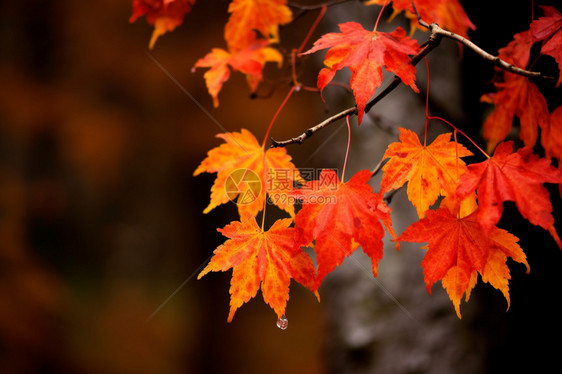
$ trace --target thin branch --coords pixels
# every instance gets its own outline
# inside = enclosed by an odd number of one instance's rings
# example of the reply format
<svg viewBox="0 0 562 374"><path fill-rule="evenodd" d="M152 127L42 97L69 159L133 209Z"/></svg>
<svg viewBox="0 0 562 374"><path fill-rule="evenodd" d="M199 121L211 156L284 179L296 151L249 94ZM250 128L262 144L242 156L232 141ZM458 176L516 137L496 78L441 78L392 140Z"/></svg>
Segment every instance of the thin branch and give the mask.
<svg viewBox="0 0 562 374"><path fill-rule="evenodd" d="M438 46L443 37L454 40L468 47L484 59L507 71L527 77L532 78L540 78L548 80L556 80L552 77L543 75L539 72L535 72L522 69L508 63L496 56L491 55L467 39L457 34L443 29L434 23L430 24L422 20L420 15L414 7L420 25L429 29L431 33L428 40L422 46L421 50L415 55L411 59L410 63L414 66L435 48ZM345 109L345 110L329 118L315 126L310 128L300 135L290 139L282 141L277 141L273 139L271 147L283 147L292 144L300 144L315 133L340 119L352 114L357 114L357 107ZM369 112L370 109L391 92L400 84L401 80L399 77L395 76L388 86L374 98L366 104L365 113ZM330 1L331 5L344 1Z"/></svg>
<svg viewBox="0 0 562 374"><path fill-rule="evenodd" d="M294 138L282 141L278 141L271 139L272 143L270 148L278 147L282 147L286 146L290 144L301 144L305 140L313 135L313 134L327 126L349 115L357 115L357 107L353 107L345 110L327 119L315 126L307 130L302 134Z"/></svg>
<svg viewBox="0 0 562 374"><path fill-rule="evenodd" d="M530 78L542 78L542 79L555 81L554 77L544 75L539 72L525 70L508 63L497 56L492 55L481 48L466 38L450 31L443 29L435 23L429 24L421 19L421 17L414 6L417 16L419 24L428 29L432 35L437 35L457 41L472 50L481 57L502 69L515 74Z"/></svg>
<svg viewBox="0 0 562 374"><path fill-rule="evenodd" d="M376 175L382 168L386 163L388 160L388 158L385 158L383 157L371 172L372 176L372 177Z"/></svg>

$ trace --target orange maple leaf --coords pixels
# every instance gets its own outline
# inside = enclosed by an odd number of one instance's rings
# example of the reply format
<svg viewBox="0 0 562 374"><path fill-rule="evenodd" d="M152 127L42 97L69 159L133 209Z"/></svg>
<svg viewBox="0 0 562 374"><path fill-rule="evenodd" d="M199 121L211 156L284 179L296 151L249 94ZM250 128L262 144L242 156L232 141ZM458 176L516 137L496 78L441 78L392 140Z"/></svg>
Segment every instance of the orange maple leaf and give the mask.
<svg viewBox="0 0 562 374"><path fill-rule="evenodd" d="M263 207L267 193L276 197L272 203L294 216L294 206L288 196L292 189L293 181L302 181L301 177L284 148L270 148L265 152L264 148L248 130L242 128L241 132L234 132L218 134L217 136L226 142L208 152L207 156L195 170L194 176L203 172L218 173L211 190L211 201L203 213L207 213L219 205L232 201L237 198L238 209L241 216L255 216Z"/></svg>
<svg viewBox="0 0 562 374"><path fill-rule="evenodd" d="M551 213L553 209L549 199L549 193L542 183L562 183L562 172L551 165L550 160L540 158L532 153L531 147L523 147L513 154L513 142L509 141L499 144L493 156L487 160L482 162L468 165L468 171L460 177L457 192L460 198L467 196L475 190L477 191L479 207L478 220L482 227L488 231L498 223L502 214L504 201L514 201L521 215L533 224L548 230L562 249L562 245L554 228L554 219Z"/></svg>
<svg viewBox="0 0 562 374"><path fill-rule="evenodd" d="M559 78L557 82L558 87L562 82L562 13L558 12L554 7L548 6L542 6L541 8L545 11L545 16L533 21L530 26L530 32L537 41L542 41L541 54L548 55L554 58L558 64L559 68Z"/></svg>
<svg viewBox="0 0 562 374"><path fill-rule="evenodd" d="M185 14L190 12L191 8L195 3L195 0L133 0L132 7L132 14L129 21L131 23L141 16L145 16L147 21L150 25L154 25L154 30L149 43L149 49L152 49L159 36L173 30L178 26L182 24Z"/></svg>
<svg viewBox="0 0 562 374"><path fill-rule="evenodd" d="M230 51L236 51L244 49L253 44L256 38L256 31L258 32L270 42L275 43L279 41L278 27L292 21L292 14L287 5L287 0L233 0L230 4L228 10L231 15L225 27L225 40Z"/></svg>
<svg viewBox="0 0 562 374"><path fill-rule="evenodd" d="M416 9L423 20L429 23L437 23L439 26L462 36L467 37L468 28L474 30L475 26L470 20L461 5L457 0L416 0L415 5ZM417 16L412 5L414 2L410 0L393 0L392 3L394 13L391 17L391 19L403 10L406 16L410 21L411 34L419 27ZM369 0L364 4L369 5L383 5L389 0Z"/></svg>
<svg viewBox="0 0 562 374"><path fill-rule="evenodd" d="M280 319L284 314L287 302L289 298L289 288L291 277L308 288L313 285L315 269L311 259L305 252L294 245L294 228L289 227L293 219L279 219L266 231L259 227L255 219L251 217L242 222L234 221L218 231L230 239L214 250L214 255L209 263L198 276L198 280L210 271L225 271L233 268L230 290L231 299L228 322L231 322L237 309L255 296L260 288L265 302L273 309Z"/></svg>
<svg viewBox="0 0 562 374"><path fill-rule="evenodd" d="M338 25L341 33L329 33L322 36L314 44L312 48L303 54L309 54L324 49L329 48L324 60L326 67L319 72L317 83L318 87L322 92L327 84L331 82L337 71L347 66L351 71L350 85L354 95L357 106L359 123L361 123L365 107L367 102L382 82L383 78L382 68L383 64L386 70L394 73L407 85L411 87L416 93L419 91L415 83L416 67L411 64L409 56L418 53L420 48L417 41L408 37L402 28L398 28L390 33L366 30L359 24L352 21Z"/></svg>
<svg viewBox="0 0 562 374"><path fill-rule="evenodd" d="M451 133L441 134L428 146L422 145L416 133L410 130L399 128L400 133L399 137L400 142L390 143L383 157L390 159L383 167L383 174L381 182L381 191L387 191L399 188L408 181L407 194L409 199L416 208L419 217L424 217L426 212L432 204L434 204L439 196L454 194L456 189L459 176L466 171L466 164L459 158L472 155L472 153L459 143L450 141Z"/></svg>
<svg viewBox="0 0 562 374"><path fill-rule="evenodd" d="M447 207L427 211L427 216L412 224L398 237L398 241L421 242L428 242L427 251L422 262L425 283L427 291L431 294L431 287L437 280L442 280L442 285L446 290L454 305L457 315L461 319L460 304L462 298L465 293L467 302L473 287L477 281L477 273L481 274L484 281L501 290L510 305L508 285L510 277L506 262L508 256L519 262L524 264L529 268L525 255L517 243L518 239L506 231L494 227L488 236L484 233L477 218L478 210L464 217L456 213L451 212Z"/></svg>
<svg viewBox="0 0 562 374"><path fill-rule="evenodd" d="M303 199L302 209L298 212L295 218L296 242L298 246L309 246L315 239L315 250L317 262L318 274L313 289L317 289L325 276L342 263L343 259L348 256L360 245L365 253L371 258L373 275L377 276L377 265L383 254L383 241L384 231L381 220L392 237L396 237L392 224L390 214L391 210L385 204L380 194L374 193L368 182L372 175L370 171L366 170L359 171L347 182L340 182L334 170L322 170L318 180L309 182L293 194L298 198Z"/></svg>
<svg viewBox="0 0 562 374"><path fill-rule="evenodd" d="M249 87L252 93L256 90L259 83L262 79L263 68L267 62L277 62L280 68L284 57L275 49L268 46L266 41L262 40L235 52L229 52L223 49L215 48L204 57L198 60L193 67L192 71L199 67L206 67L211 69L205 72L204 77L209 94L213 97L213 106L217 108L219 104L218 95L221 90L223 85L230 77L230 69L246 74Z"/></svg>

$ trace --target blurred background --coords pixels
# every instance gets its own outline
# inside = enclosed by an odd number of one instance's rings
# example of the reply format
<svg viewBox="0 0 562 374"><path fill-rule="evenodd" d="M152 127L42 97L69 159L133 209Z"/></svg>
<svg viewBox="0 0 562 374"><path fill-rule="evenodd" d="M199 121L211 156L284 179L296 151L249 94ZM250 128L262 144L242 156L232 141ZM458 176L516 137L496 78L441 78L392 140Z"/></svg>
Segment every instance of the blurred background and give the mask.
<svg viewBox="0 0 562 374"><path fill-rule="evenodd" d="M230 272L210 274L198 281L194 277L224 239L216 229L237 218L235 205L226 204L203 216L215 175L191 176L208 150L220 144L216 133L249 129L259 140L288 90L287 72L268 65L264 82L253 100L242 75L233 74L220 93L220 108L214 109L202 77L204 69L191 73L192 65L214 47L225 47L221 32L227 19L228 0L198 1L182 26L160 38L152 51L146 50L152 29L142 19L130 25L131 1L0 0L0 373L343 373L400 373L495 372L501 368L548 367L557 361L560 344L549 340L562 331L555 305L562 283L559 273L562 255L547 233L523 220L508 202L501 226L519 236L532 270L527 276L522 266L512 263L511 308L508 312L501 293L479 283L469 304L462 304L463 319L458 321L450 301L438 284L428 296L419 264L423 254L418 245L405 245L399 254L387 249L378 280L363 271L369 264L358 250L320 289L321 303L300 285L292 283L288 308L289 328L283 332L275 326L276 317L259 295L238 311L232 323L227 324ZM480 95L490 89L491 67L465 50L461 61L456 45L446 42L431 57L437 66L432 77L432 108L478 140L481 121L487 108L478 102ZM396 126L423 127L423 98L399 89L354 132L349 172L376 166L387 144L396 140ZM529 9L500 0L493 9L484 1L464 2L468 15L478 28L471 38L493 54L530 23ZM353 103L345 90L327 92L329 106L320 100L317 93L300 92L292 97L270 134L277 139L290 138ZM341 168L347 137L343 122L288 150L297 166ZM353 3L332 8L313 38L335 29L335 22L358 20L372 26L379 8ZM287 51L299 45L316 15L313 11L297 19L292 26L281 31ZM390 205L397 215L395 226L399 233L415 219L402 191ZM302 81L313 87L322 56L316 56L302 66ZM561 204L557 189L549 185L559 231ZM536 67L557 71L554 62L541 58ZM424 88L425 69L420 69L420 88ZM419 41L427 36L417 31Z"/></svg>

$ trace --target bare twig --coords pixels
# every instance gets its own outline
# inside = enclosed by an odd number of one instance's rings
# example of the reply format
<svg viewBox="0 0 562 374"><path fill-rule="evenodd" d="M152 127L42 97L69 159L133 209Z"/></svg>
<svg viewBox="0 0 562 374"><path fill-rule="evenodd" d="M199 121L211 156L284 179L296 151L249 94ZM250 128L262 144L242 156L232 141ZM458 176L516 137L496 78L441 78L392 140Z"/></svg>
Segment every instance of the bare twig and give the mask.
<svg viewBox="0 0 562 374"><path fill-rule="evenodd" d="M473 51L485 60L490 62L502 69L515 74L530 78L540 78L555 81L554 77L544 75L539 72L525 70L508 63L497 56L492 55L481 48L466 38L450 31L443 29L435 23L428 24L428 23L422 20L414 5L413 6L415 11L420 25L428 29L432 35L436 35L454 40L464 45Z"/></svg>
<svg viewBox="0 0 562 374"><path fill-rule="evenodd" d="M301 144L305 140L311 136L318 131L340 119L344 118L348 115L357 115L357 107L352 107L354 108L349 108L327 119L315 126L307 130L302 134L294 138L282 141L278 141L271 139L272 142L271 147L282 147L286 146L290 144Z"/></svg>
<svg viewBox="0 0 562 374"><path fill-rule="evenodd" d="M383 157L371 172L372 176L372 177L376 175L382 168L386 163L388 160L388 159Z"/></svg>

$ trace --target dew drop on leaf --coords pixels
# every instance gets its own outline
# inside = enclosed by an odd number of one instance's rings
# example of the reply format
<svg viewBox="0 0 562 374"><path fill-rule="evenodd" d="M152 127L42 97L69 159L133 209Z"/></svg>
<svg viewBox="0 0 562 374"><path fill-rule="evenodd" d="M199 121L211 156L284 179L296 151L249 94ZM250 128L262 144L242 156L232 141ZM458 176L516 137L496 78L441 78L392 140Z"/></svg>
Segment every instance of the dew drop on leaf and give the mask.
<svg viewBox="0 0 562 374"><path fill-rule="evenodd" d="M288 320L286 316L284 315L282 315L281 318L278 319L276 324L278 328L282 329L280 330L285 330L288 326Z"/></svg>

